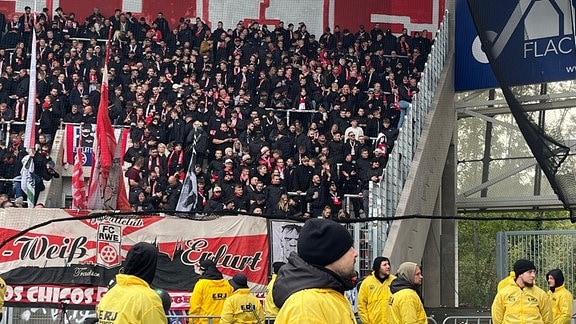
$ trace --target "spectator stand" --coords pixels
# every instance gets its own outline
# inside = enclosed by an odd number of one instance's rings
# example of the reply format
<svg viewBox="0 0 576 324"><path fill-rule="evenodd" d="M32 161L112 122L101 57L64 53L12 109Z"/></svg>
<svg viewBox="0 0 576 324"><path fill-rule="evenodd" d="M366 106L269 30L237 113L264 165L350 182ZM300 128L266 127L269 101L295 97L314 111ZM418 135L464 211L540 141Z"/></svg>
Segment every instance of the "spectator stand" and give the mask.
<svg viewBox="0 0 576 324"><path fill-rule="evenodd" d="M197 27L184 23L180 25L178 34L156 35L138 35L136 30L118 33L111 45L115 56L110 63L110 96L112 108L119 104L124 110L115 124L133 128L142 119L146 119L146 128L157 113L161 124L158 142L167 146L166 159L177 141L184 141L189 135L190 123L199 121L208 135L208 146L201 152L207 154L207 163L201 166L208 180L206 198L210 198L212 188L223 179L214 180L219 170L210 168L215 148L231 148L228 144L215 144L211 142L219 133L220 123L232 120L228 128L234 131L230 138L238 138L246 124L256 123L255 118L263 119L265 111L274 111L276 116L271 125L283 119L288 127L300 119L302 144L321 150L324 144L319 144L316 137L306 140L307 130L314 122L318 124L318 107L323 106L330 115L335 99L351 113L341 121L342 133L360 107L369 110L364 101L367 93L372 89L370 70L377 67L377 79L383 83L390 72L418 78L421 71L414 74L405 66L411 64L412 53L397 55L390 51L401 52L397 44L383 49L376 40L370 40L349 34L346 47L336 48L329 44L321 44L310 38L309 43L283 39L287 35L280 28L265 36L259 24L251 24L243 30L221 31L230 39L212 39L214 47L207 47L209 36L205 38L196 35L210 35L205 26L194 35L187 33ZM71 108L71 93L78 83L86 83L85 90L93 92L98 82L98 68L92 76L88 70L87 51L98 61L105 50L100 48L105 40L88 30L90 26L81 24L74 34L60 35L49 41L49 50L55 50L58 42L63 44L59 52L54 52L47 70L49 77L48 87L66 90L53 96L51 100L61 100L65 114ZM261 159L259 150L253 150L234 144L232 155L225 155L222 160L233 159L234 182L243 165L241 160L247 152L253 160L249 167L250 176L255 174L254 169L261 163L268 163L263 180L270 176L276 167L274 159L295 157L278 155ZM360 199L358 193L345 193L343 210L357 218L358 206L351 208L352 201ZM287 101L289 109L270 108L272 95L277 89ZM41 195L49 206L62 206L62 200L47 192ZM307 157L315 160L315 173L320 173L321 155L318 151L306 151ZM337 161L331 178L341 185L338 176L341 162ZM374 135L363 144L372 156ZM264 125L261 120L256 127L267 134L274 127ZM18 46L9 56L8 62L13 63L22 46ZM68 189L56 186L50 192L68 195ZM314 136L327 133L331 125L322 125ZM62 143L55 137L52 155L59 151ZM90 94L87 102L82 101L81 106L92 105L97 98ZM188 164L179 162L180 174L185 174ZM39 34L40 38L47 38L49 25ZM226 111L222 117L214 116L215 109ZM391 102L384 100L385 105L378 110L389 110ZM180 125L186 125L186 134L180 135ZM135 52L129 45L133 37L136 41ZM73 66L77 57L84 59L79 66ZM171 107L177 111L175 119L171 121ZM392 94L382 89L381 95L388 98ZM137 108L143 108L144 114L137 117ZM309 205L304 203L301 212L309 211ZM326 90L335 86L332 98ZM298 97L305 88L307 97ZM274 152L274 143L265 143ZM116 94L114 87L125 86ZM54 28L54 34L65 32ZM283 181L289 190L292 184ZM371 216L364 207L364 216ZM292 151L296 151L298 147L293 143ZM127 107L129 102L134 104L133 108ZM59 80L60 76L64 78L64 85ZM146 25L138 25L135 19L133 27ZM70 170L64 170L67 178ZM231 110L237 111L238 119ZM81 79L74 79L75 73Z"/></svg>

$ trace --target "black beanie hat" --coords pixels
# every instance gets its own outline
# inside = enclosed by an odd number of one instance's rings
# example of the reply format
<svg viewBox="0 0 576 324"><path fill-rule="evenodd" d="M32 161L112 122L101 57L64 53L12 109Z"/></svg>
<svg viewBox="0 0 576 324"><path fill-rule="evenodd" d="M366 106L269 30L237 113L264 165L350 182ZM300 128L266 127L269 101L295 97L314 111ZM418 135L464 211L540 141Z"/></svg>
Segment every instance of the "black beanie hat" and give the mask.
<svg viewBox="0 0 576 324"><path fill-rule="evenodd" d="M546 280L548 280L548 278L550 275L554 278L555 282L555 286L552 288L560 287L564 282L564 277L562 271L559 269L551 269L546 275Z"/></svg>
<svg viewBox="0 0 576 324"><path fill-rule="evenodd" d="M513 268L516 277L530 270L536 270L536 268L533 262L525 259L520 259L514 263Z"/></svg>
<svg viewBox="0 0 576 324"><path fill-rule="evenodd" d="M304 225L299 235L297 246L298 255L305 261L311 264L322 266L328 265L342 257L353 245L353 240L347 229L343 226L329 219L316 219L309 219Z"/></svg>

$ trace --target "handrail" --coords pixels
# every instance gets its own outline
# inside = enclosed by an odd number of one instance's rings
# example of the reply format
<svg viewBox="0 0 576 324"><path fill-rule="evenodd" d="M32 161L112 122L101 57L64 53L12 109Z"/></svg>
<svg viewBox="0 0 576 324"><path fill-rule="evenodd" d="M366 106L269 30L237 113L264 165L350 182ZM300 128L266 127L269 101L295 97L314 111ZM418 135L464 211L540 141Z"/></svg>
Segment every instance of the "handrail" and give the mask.
<svg viewBox="0 0 576 324"><path fill-rule="evenodd" d="M492 323L492 321L491 316L485 316L479 315L481 316L449 316L444 319L442 323L443 324L448 324L451 322L454 324L465 322L466 323L474 323L474 322L478 324L483 323Z"/></svg>

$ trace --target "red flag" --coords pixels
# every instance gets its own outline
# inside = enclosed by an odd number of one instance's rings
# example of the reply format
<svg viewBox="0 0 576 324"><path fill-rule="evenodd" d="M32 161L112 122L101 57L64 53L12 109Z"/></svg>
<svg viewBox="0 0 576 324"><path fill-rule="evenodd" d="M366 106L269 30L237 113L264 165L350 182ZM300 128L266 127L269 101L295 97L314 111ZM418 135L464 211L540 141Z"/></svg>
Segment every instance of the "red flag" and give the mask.
<svg viewBox="0 0 576 324"><path fill-rule="evenodd" d="M73 169L72 180L72 209L78 209L83 210L87 209L87 203L84 176L81 158L80 149L78 148Z"/></svg>
<svg viewBox="0 0 576 324"><path fill-rule="evenodd" d="M93 147L93 161L90 178L88 204L89 209L103 210L116 209L116 200L115 193L110 186L115 187L118 179L112 179L112 182L109 181L110 172L113 164L114 153L116 148L116 141L113 128L108 113L108 63L110 56L110 37L108 38L102 81L100 99L97 116L96 132Z"/></svg>
<svg viewBox="0 0 576 324"><path fill-rule="evenodd" d="M119 181L117 203L117 209L121 211L131 211L132 209L128 199L124 178L125 178L122 170L119 175ZM130 130L128 129L123 129L120 138L120 142L118 143L116 152L120 156L115 156L115 160L119 161L120 164L122 163L125 150L126 152L126 145L128 137ZM121 170L121 164L119 169Z"/></svg>
<svg viewBox="0 0 576 324"><path fill-rule="evenodd" d="M126 150L123 144L127 139L125 135L130 130L124 129L120 134L119 141L116 146L114 154L113 163L110 172L110 180L108 184L109 192L112 194L109 198L111 204L115 204L117 210L124 211L131 211L132 209L128 199L125 187L124 178L125 178L123 173L121 164L123 153ZM118 194L114 195L115 191Z"/></svg>

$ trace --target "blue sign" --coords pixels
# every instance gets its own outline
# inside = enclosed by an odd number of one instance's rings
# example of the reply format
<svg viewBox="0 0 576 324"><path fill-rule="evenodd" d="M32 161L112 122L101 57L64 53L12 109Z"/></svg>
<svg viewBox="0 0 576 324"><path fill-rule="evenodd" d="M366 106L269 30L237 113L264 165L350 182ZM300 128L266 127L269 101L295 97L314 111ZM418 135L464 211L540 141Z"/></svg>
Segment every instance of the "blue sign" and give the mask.
<svg viewBox="0 0 576 324"><path fill-rule="evenodd" d="M575 9L571 0L470 0L471 8L475 11L476 23L489 41L488 47L494 59L492 68L500 71L501 82L509 86L530 84L574 79L576 70L576 60L572 11ZM465 0L459 0L457 4L457 28L456 91L496 87L495 78L487 71L488 65L486 57L482 53L477 34L471 32L474 25Z"/></svg>
<svg viewBox="0 0 576 324"><path fill-rule="evenodd" d="M499 87L498 83L492 71L492 69L485 54L482 49L480 41L466 0L457 0L456 5L456 9L455 66L455 91L464 91Z"/></svg>

